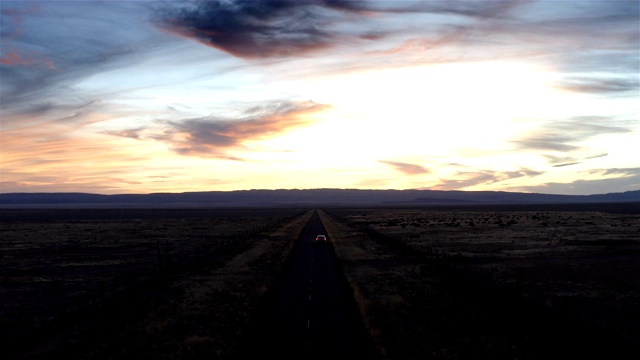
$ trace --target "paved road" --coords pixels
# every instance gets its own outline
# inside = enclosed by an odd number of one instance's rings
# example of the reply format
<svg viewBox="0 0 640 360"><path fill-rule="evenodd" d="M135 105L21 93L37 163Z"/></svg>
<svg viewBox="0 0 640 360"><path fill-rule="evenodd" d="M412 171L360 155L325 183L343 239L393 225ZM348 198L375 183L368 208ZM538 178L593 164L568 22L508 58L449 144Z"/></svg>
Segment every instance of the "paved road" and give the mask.
<svg viewBox="0 0 640 360"><path fill-rule="evenodd" d="M255 325L254 334L243 350L255 356L275 356L280 359L372 359L374 353L361 322L350 291L347 287L337 262L332 243L319 244L313 243L317 234L326 234L324 227L316 213L314 213L293 250L291 262L279 291L272 295L272 300L261 319Z"/></svg>

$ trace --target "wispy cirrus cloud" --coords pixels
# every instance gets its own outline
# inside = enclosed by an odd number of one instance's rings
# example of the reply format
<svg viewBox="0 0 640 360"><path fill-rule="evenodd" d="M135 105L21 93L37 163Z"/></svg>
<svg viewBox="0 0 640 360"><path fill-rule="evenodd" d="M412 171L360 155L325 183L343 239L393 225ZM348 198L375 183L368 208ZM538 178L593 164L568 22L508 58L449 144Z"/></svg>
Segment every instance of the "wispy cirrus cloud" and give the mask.
<svg viewBox="0 0 640 360"><path fill-rule="evenodd" d="M431 189L438 190L457 190L479 185L483 185L492 184L512 179L526 177L536 177L545 173L531 169L523 168L516 171L494 171L490 170L468 171L461 171L454 174L446 179L441 179L437 185L431 187Z"/></svg>
<svg viewBox="0 0 640 360"><path fill-rule="evenodd" d="M101 113L104 107L99 99L79 99L70 99L65 103L59 103L54 101L13 104L14 106L7 109L2 109L2 122L4 130L24 129L34 127L42 127L46 126L57 127L58 129L65 128L67 131L105 120L105 115Z"/></svg>
<svg viewBox="0 0 640 360"><path fill-rule="evenodd" d="M90 2L13 2L4 4L0 14L2 18L2 46L0 50L0 66L2 77L0 85L3 119L21 118L48 106L54 108L81 106L93 97L105 95L112 96L113 89L102 88L92 92L79 90L75 87L87 78L125 66L130 66L149 55L150 50L164 39L158 39L152 26L140 26L141 15L147 12L146 5L133 2L112 2L108 3ZM100 89L106 93L100 95Z"/></svg>
<svg viewBox="0 0 640 360"><path fill-rule="evenodd" d="M536 185L518 187L511 189L515 191L525 191L555 194L573 194L577 195L586 194L603 194L615 192L633 191L640 189L640 168L613 168L609 169L599 169L589 170L582 172L584 179L577 180L566 182L549 182ZM596 178L591 178L596 175Z"/></svg>
<svg viewBox="0 0 640 360"><path fill-rule="evenodd" d="M0 186L3 192L21 191L38 192L76 191L84 187L91 188L104 193L113 193L134 185L147 186L139 181L140 174L132 175L140 169L140 164L149 160L134 150L132 146L118 146L111 142L105 142L105 136L97 134L80 136L68 132L52 133L40 127L26 129L4 130L0 132L2 153L1 163L3 168Z"/></svg>
<svg viewBox="0 0 640 360"><path fill-rule="evenodd" d="M402 162L392 161L387 161L379 160L380 163L391 166L396 170L409 175L425 174L430 172L428 169L420 165Z"/></svg>
<svg viewBox="0 0 640 360"><path fill-rule="evenodd" d="M139 140L143 138L142 132L146 131L144 127L139 127L137 128L128 129L112 130L106 130L101 133L105 134L120 137L134 139Z"/></svg>
<svg viewBox="0 0 640 360"><path fill-rule="evenodd" d="M564 90L600 95L611 96L623 95L632 96L640 96L640 80L636 77L574 77L563 80L558 87Z"/></svg>
<svg viewBox="0 0 640 360"><path fill-rule="evenodd" d="M570 78L564 85L577 90L592 92L619 92L628 87L633 88L633 82L621 84L619 79L637 73L640 37L640 32L637 25L640 20L640 1L582 2L580 8L569 2L545 1L521 2L521 7L515 9L503 17L484 22L473 24L473 31L458 45L465 45L469 50L479 45L483 48L489 44L494 54L502 54L506 57L528 59L534 57L553 64L558 71L570 74L581 74L593 72L605 73L612 77L608 80ZM618 61L612 62L614 56Z"/></svg>
<svg viewBox="0 0 640 360"><path fill-rule="evenodd" d="M611 134L622 134L631 132L632 128L627 122L605 117L595 116L581 116L563 120L547 122L539 129L528 134L517 140L511 141L521 150L547 152L559 152L567 154L573 152L584 152L582 147L581 142L598 135ZM553 165L570 165L575 163L580 159L588 159L603 156L601 152L600 154L583 156L567 156L545 155Z"/></svg>
<svg viewBox="0 0 640 360"><path fill-rule="evenodd" d="M553 167L563 167L575 165L583 163L584 161L608 156L608 153L602 153L586 157L580 158L565 156L543 155L551 163Z"/></svg>
<svg viewBox="0 0 640 360"><path fill-rule="evenodd" d="M640 183L640 168L611 168L609 169L595 169L587 171L591 174L597 174L605 176L616 175L620 177L635 177Z"/></svg>

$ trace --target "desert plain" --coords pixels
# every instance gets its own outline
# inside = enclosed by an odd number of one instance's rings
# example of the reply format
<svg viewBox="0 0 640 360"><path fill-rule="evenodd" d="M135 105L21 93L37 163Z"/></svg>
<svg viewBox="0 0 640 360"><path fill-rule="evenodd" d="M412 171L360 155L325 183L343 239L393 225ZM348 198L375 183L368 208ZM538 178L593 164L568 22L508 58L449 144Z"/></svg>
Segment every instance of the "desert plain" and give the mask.
<svg viewBox="0 0 640 360"><path fill-rule="evenodd" d="M640 349L640 205L630 204L567 205L330 207L318 209L290 207L258 208L133 209L0 209L0 356L4 359L48 359L63 356L76 359L116 359L237 358L238 348L247 345L247 331L288 267L291 251L314 210L319 213L372 344L379 359L537 359L598 357L616 359L635 357Z"/></svg>

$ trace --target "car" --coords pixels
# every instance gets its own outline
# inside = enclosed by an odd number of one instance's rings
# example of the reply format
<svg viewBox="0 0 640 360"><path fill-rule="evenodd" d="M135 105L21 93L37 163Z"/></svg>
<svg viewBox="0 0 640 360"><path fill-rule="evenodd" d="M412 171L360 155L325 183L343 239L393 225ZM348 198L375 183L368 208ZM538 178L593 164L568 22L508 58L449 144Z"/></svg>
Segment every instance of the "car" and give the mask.
<svg viewBox="0 0 640 360"><path fill-rule="evenodd" d="M317 243L327 242L327 237L324 235L317 235L316 239L315 240L316 244Z"/></svg>

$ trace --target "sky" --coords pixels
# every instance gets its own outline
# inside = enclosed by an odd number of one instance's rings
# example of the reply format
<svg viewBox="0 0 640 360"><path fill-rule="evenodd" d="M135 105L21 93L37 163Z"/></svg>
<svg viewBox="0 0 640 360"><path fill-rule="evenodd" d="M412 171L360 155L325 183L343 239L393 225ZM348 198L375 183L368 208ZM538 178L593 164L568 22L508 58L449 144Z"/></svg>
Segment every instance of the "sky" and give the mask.
<svg viewBox="0 0 640 360"><path fill-rule="evenodd" d="M85 192L105 194L270 189L304 189L321 188L378 189L485 190L587 195L640 190L640 1L526 1L357 1L343 0L95 1L0 1L0 192Z"/></svg>

